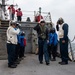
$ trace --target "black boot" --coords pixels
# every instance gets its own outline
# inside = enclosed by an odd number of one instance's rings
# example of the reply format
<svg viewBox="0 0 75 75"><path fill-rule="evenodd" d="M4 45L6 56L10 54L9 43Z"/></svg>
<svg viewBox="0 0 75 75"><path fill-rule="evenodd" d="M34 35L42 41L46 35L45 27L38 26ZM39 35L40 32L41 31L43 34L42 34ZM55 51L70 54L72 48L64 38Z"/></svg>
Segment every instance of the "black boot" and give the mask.
<svg viewBox="0 0 75 75"><path fill-rule="evenodd" d="M65 62L59 62L60 65L67 65L69 63Z"/></svg>
<svg viewBox="0 0 75 75"><path fill-rule="evenodd" d="M40 64L43 64L42 60L41 62L40 60Z"/></svg>
<svg viewBox="0 0 75 75"><path fill-rule="evenodd" d="M51 59L51 61L56 61L56 59Z"/></svg>
<svg viewBox="0 0 75 75"><path fill-rule="evenodd" d="M14 64L12 65L8 65L9 68L16 68L18 66Z"/></svg>
<svg viewBox="0 0 75 75"><path fill-rule="evenodd" d="M46 65L49 65L51 63L47 62L46 61Z"/></svg>

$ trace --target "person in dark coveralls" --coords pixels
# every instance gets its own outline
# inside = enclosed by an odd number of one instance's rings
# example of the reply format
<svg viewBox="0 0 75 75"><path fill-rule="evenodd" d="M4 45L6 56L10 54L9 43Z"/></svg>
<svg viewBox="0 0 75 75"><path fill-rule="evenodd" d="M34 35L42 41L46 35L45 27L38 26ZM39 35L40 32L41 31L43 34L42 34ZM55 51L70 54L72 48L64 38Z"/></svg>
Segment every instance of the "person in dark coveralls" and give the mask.
<svg viewBox="0 0 75 75"><path fill-rule="evenodd" d="M19 54L19 59L22 59L26 56L24 56L25 52L25 46L26 46L24 42L25 40L25 34L22 30L20 33L19 39L18 37L20 49Z"/></svg>
<svg viewBox="0 0 75 75"><path fill-rule="evenodd" d="M19 64L21 60L20 57L22 57L22 56L25 57L24 54L25 53L25 49L24 49L25 47L24 46L25 46L25 43L24 43L25 41L24 40L26 39L24 38L24 32L21 30L21 24L20 23L17 23L17 27L15 28L15 31L16 29L19 29L20 31L19 34L17 35L18 42L16 46L16 55L15 55L15 62L16 64ZM24 39L24 40L23 40Z"/></svg>
<svg viewBox="0 0 75 75"><path fill-rule="evenodd" d="M60 50L61 58L61 62L59 62L59 64L64 65L68 64L68 24L63 22L65 21L61 18L59 18L59 20L57 22L56 28L58 32L60 44Z"/></svg>
<svg viewBox="0 0 75 75"><path fill-rule="evenodd" d="M55 28L52 28L49 33L48 36L49 41L48 44L48 48L49 54L51 61L56 61L57 50L58 38L57 34L55 30Z"/></svg>
<svg viewBox="0 0 75 75"><path fill-rule="evenodd" d="M18 40L17 42L15 54L15 64L20 64L20 61L18 57L19 57L20 46L19 43L18 37L19 37L21 30L21 25L22 24L18 23L17 22L15 30L19 29L20 32L19 33L17 36L17 40Z"/></svg>
<svg viewBox="0 0 75 75"><path fill-rule="evenodd" d="M43 64L43 54L44 54L46 65L49 65L49 56L47 48L47 43L48 35L48 31L45 25L45 21L43 19L42 21L41 19L40 24L39 24L33 28L35 29L33 30L36 30L38 34L38 40L39 52L38 51L39 60L40 64Z"/></svg>

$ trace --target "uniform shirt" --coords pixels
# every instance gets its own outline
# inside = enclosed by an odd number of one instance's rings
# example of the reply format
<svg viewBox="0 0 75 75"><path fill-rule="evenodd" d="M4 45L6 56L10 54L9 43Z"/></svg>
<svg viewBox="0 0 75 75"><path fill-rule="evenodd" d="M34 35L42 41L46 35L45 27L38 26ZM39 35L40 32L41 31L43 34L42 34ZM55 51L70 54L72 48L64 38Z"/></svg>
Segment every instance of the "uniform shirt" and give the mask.
<svg viewBox="0 0 75 75"><path fill-rule="evenodd" d="M20 35L19 38L19 42L20 46L25 46L24 43L24 36Z"/></svg>
<svg viewBox="0 0 75 75"><path fill-rule="evenodd" d="M9 28L8 26L7 33L7 43L16 44L17 44L17 34L19 34L20 30L19 29L15 30L11 25Z"/></svg>
<svg viewBox="0 0 75 75"><path fill-rule="evenodd" d="M23 16L22 11L16 10L17 14L17 16L22 16L22 14Z"/></svg>
<svg viewBox="0 0 75 75"><path fill-rule="evenodd" d="M41 36L42 32L39 24L37 24L34 28L35 31L36 29L38 36L38 38L41 39L43 38ZM46 39L48 39L48 30L46 26L45 27L46 29L44 33L46 36L45 40Z"/></svg>
<svg viewBox="0 0 75 75"><path fill-rule="evenodd" d="M54 33L49 33L48 38L49 36L49 45L55 45L53 46L57 45L58 41L58 38L56 32Z"/></svg>
<svg viewBox="0 0 75 75"><path fill-rule="evenodd" d="M13 7L8 7L9 12L12 12L10 13L15 14L15 8Z"/></svg>
<svg viewBox="0 0 75 75"><path fill-rule="evenodd" d="M40 22L41 19L43 19L43 16L39 15L35 17L35 21L38 22Z"/></svg>
<svg viewBox="0 0 75 75"><path fill-rule="evenodd" d="M64 26L62 25L64 24L60 25L58 34L59 36L59 38L63 38L64 35L64 31L62 27Z"/></svg>

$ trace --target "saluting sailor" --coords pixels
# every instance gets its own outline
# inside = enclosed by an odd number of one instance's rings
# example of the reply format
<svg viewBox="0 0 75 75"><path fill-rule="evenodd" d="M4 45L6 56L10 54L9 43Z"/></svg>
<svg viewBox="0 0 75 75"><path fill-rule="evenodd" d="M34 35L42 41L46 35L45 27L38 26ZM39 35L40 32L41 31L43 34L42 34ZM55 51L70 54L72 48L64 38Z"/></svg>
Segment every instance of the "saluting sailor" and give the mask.
<svg viewBox="0 0 75 75"><path fill-rule="evenodd" d="M64 65L68 64L68 29L69 27L67 23L64 23L64 22L63 18L59 18L57 22L56 28L58 32L60 44L60 50L61 58L61 62L59 62L59 64Z"/></svg>
<svg viewBox="0 0 75 75"><path fill-rule="evenodd" d="M36 30L38 35L38 44L39 50L38 55L39 53L39 59L41 65L43 62L43 54L44 54L46 65L49 65L49 56L47 48L47 44L48 36L48 30L46 26L45 27L45 22L46 21L42 20L41 19L40 24L39 24L33 28L35 29L33 30Z"/></svg>

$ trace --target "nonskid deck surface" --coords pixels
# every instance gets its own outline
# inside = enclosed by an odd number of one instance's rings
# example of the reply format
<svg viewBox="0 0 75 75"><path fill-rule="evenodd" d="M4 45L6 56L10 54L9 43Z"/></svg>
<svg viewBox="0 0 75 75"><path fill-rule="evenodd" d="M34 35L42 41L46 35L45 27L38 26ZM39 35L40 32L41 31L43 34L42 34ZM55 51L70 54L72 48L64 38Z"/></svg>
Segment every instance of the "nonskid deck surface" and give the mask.
<svg viewBox="0 0 75 75"><path fill-rule="evenodd" d="M75 62L70 62L70 60L68 65L59 65L58 62L60 61L60 57L59 59L58 57L56 61L51 61L49 66L48 67L45 63L45 61L43 61L43 64L39 64L38 57L37 55L33 54L26 54L26 58L23 58L25 59L21 61L21 63L17 66L18 67L14 69L8 68L7 64L7 60L0 60L0 75L75 75Z"/></svg>

